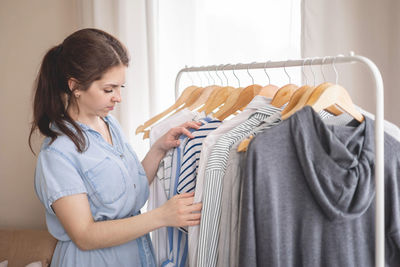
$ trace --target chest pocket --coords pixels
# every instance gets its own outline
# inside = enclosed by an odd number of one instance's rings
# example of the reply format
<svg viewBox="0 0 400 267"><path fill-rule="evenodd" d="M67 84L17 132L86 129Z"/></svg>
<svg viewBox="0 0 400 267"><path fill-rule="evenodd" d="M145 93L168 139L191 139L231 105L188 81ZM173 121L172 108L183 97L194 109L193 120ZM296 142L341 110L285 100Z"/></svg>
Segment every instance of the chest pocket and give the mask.
<svg viewBox="0 0 400 267"><path fill-rule="evenodd" d="M102 203L106 204L110 204L116 201L122 197L126 190L126 180L123 173L121 169L116 162L114 162L109 158L107 157L94 167L89 170L85 173L89 183L92 187L96 196Z"/></svg>

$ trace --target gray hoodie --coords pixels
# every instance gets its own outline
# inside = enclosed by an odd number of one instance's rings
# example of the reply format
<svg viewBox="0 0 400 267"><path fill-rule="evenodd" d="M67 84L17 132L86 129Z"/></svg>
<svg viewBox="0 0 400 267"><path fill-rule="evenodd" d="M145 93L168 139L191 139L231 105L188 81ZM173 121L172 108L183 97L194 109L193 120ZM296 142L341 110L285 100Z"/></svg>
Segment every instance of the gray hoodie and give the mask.
<svg viewBox="0 0 400 267"><path fill-rule="evenodd" d="M305 107L279 125L260 134L252 141L247 152L247 165L243 179L240 224L239 266L358 266L363 267L374 266L374 132L373 121L367 118L364 122L355 126L326 126L312 107ZM386 262L387 266L400 266L400 143L385 133L385 186Z"/></svg>

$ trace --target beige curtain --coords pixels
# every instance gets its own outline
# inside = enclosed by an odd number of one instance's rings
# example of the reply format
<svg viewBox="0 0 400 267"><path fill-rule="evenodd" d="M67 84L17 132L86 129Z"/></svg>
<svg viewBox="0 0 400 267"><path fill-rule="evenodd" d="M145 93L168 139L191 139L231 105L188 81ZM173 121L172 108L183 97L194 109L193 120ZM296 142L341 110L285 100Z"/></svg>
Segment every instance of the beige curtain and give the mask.
<svg viewBox="0 0 400 267"><path fill-rule="evenodd" d="M385 119L400 126L400 106L396 103L400 97L400 88L398 84L396 73L400 66L400 15L400 1L394 0L337 0L333 1L323 0L302 0L302 56L307 57L342 54L348 54L349 51L353 51L357 54L365 56L373 60L382 73L385 89ZM350 92L355 103L370 112L375 113L375 107L374 90L371 78L366 67L359 64L352 65L337 65L339 76L339 84L343 85ZM324 72L331 82L335 80L334 70L326 65Z"/></svg>

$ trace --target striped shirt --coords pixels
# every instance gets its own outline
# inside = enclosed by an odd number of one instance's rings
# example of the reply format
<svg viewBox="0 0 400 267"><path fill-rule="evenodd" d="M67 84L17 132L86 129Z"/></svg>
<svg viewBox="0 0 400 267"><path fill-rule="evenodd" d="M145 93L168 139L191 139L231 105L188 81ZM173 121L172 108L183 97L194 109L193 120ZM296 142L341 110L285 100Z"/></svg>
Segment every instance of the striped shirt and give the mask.
<svg viewBox="0 0 400 267"><path fill-rule="evenodd" d="M188 265L188 244L187 229L181 228L167 227L168 239L168 259L162 262L161 266L166 267L183 267ZM179 139L181 144L177 147L169 151L164 159L164 162L169 162L170 166L164 166L166 177L169 177L169 186L165 182L165 190L169 192L169 198L179 193L178 192L179 179L181 172L184 155L184 151L187 151L190 146L189 142L193 140L182 134ZM204 124L200 127L206 128L204 126L209 124L212 119L213 118L207 117L198 121ZM188 130L195 136L199 136L198 131L192 128ZM169 161L168 156L172 156Z"/></svg>
<svg viewBox="0 0 400 267"><path fill-rule="evenodd" d="M181 170L179 177L177 188L177 193L179 194L187 192L193 192L195 188L196 182L197 171L199 163L202 144L207 135L218 127L222 122L218 120L210 120L209 122L203 125L197 130L193 132L194 138L190 139L186 144L183 151Z"/></svg>
<svg viewBox="0 0 400 267"><path fill-rule="evenodd" d="M262 121L259 126L256 127L250 131L247 135L248 136L252 135L255 136L260 133L269 128L270 128L268 123L265 123L265 121ZM324 121L333 117L334 118L336 117L332 115L332 114L324 110L321 110L319 113L319 117ZM268 119L267 120L268 122Z"/></svg>
<svg viewBox="0 0 400 267"><path fill-rule="evenodd" d="M278 124L281 120L280 113L282 109L271 106L266 106L250 116L248 120L233 129L221 137L214 146L207 164L204 184L203 205L200 226L200 233L198 243L198 258L197 267L210 266L216 266L217 258L219 232L218 231L221 212L222 182L225 172L229 156L229 152L232 145L236 142L242 139L257 126L264 122L268 127L272 127Z"/></svg>
<svg viewBox="0 0 400 267"><path fill-rule="evenodd" d="M202 202L203 198L203 189L204 181L206 170L207 162L211 153L212 148L217 142L219 138L225 134L245 121L260 108L270 105L271 100L263 96L256 95L253 99L245 108L243 111L231 119L229 120L225 119L222 123L217 129L210 133L204 141L202 146L200 158L199 163L199 167L197 173L195 193L194 200L195 203ZM197 255L200 226L198 225L188 227L189 253L189 266L197 266Z"/></svg>

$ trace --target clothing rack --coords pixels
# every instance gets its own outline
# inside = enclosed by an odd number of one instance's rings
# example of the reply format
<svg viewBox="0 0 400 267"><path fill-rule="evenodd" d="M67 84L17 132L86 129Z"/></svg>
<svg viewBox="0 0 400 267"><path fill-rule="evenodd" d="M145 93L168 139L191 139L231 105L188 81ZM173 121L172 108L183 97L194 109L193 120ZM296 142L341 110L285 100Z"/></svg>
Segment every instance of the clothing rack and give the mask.
<svg viewBox="0 0 400 267"><path fill-rule="evenodd" d="M376 96L375 97L376 102L375 123L375 159L376 163L375 170L375 185L376 189L375 202L375 267L385 267L385 227L384 204L384 129L383 125L384 119L384 93L383 82L381 74L375 63L368 58L350 53L350 56L341 56L331 57L329 56L312 58L311 65L321 65L332 64L325 61L328 58L334 58L334 64L345 63L354 63L358 62L366 65L374 79ZM295 59L297 60L277 61L271 61L259 63L240 64L234 65L224 65L223 69L218 70L238 70L259 69L304 66L305 59ZM179 95L179 84L181 76L185 72L215 71L222 65L210 65L212 66L192 67L187 67L180 70L177 75L175 83L175 98L177 99Z"/></svg>

